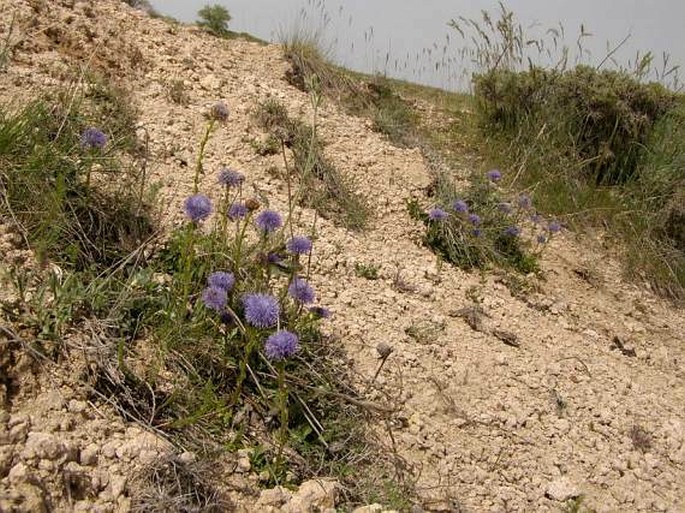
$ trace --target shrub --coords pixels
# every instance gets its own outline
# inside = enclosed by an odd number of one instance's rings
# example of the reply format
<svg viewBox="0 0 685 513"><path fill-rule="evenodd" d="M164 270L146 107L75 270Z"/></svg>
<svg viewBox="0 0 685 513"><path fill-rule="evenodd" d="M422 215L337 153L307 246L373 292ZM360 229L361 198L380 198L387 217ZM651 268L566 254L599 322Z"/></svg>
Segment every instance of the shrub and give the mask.
<svg viewBox="0 0 685 513"><path fill-rule="evenodd" d="M200 19L198 24L213 34L220 37L226 37L229 33L228 24L232 18L228 10L220 5L217 4L213 5L206 5L197 12Z"/></svg>
<svg viewBox="0 0 685 513"><path fill-rule="evenodd" d="M658 84L642 84L624 72L600 71L584 66L579 66L572 70L564 72L534 68L524 72L496 70L474 77L475 94L482 121L487 128L515 134L524 131L534 135L545 129L555 141L579 160L582 173L603 184L622 183L632 178L636 172L641 153L653 125L671 109L674 103L674 95Z"/></svg>

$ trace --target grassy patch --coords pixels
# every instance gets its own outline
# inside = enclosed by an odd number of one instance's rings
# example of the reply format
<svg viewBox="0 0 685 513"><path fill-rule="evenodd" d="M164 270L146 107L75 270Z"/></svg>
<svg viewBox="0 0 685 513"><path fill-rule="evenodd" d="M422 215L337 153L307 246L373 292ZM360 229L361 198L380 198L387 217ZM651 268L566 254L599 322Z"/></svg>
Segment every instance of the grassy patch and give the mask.
<svg viewBox="0 0 685 513"><path fill-rule="evenodd" d="M19 111L12 112L4 108L0 111L0 161L2 168L0 183L5 201L3 205L4 215L18 223L28 242L42 258L57 260L60 264L82 269L96 265L107 267L125 256L151 234L150 211L141 203L142 177L132 168L123 169L115 154L135 146L135 132L131 133L131 121L127 109L115 112L110 90L98 87L82 97L76 91L63 94L53 101L37 102ZM88 128L110 122L112 130L104 135L108 140L103 148L84 147L83 135Z"/></svg>
<svg viewBox="0 0 685 513"><path fill-rule="evenodd" d="M283 145L292 151L294 171L300 184L300 191L296 197L297 202L314 208L322 217L332 219L341 225L352 230L361 230L367 225L370 214L369 209L364 199L354 192L337 169L324 155L324 148L316 130L316 121L310 126L301 121L291 119L283 105L274 100L268 100L259 106L255 114L257 122ZM290 168L285 173L291 173Z"/></svg>

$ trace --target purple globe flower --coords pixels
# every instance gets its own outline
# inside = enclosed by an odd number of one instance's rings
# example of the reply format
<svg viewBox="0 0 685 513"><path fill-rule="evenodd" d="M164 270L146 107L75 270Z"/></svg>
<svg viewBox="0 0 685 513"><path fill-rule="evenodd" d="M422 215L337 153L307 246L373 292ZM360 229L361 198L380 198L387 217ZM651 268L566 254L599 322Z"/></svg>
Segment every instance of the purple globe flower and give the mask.
<svg viewBox="0 0 685 513"><path fill-rule="evenodd" d="M435 207L437 208L433 208L428 212L428 216L431 221L443 221L448 218L448 214L445 210Z"/></svg>
<svg viewBox="0 0 685 513"><path fill-rule="evenodd" d="M251 325L258 328L270 328L277 325L280 313L280 308L277 299L269 294L248 294L243 297L243 303L246 321Z"/></svg>
<svg viewBox="0 0 685 513"><path fill-rule="evenodd" d="M312 249L312 243L310 239L304 236L294 236L286 243L286 247L289 252L296 255L302 255L310 253Z"/></svg>
<svg viewBox="0 0 685 513"><path fill-rule="evenodd" d="M498 209L503 213L507 215L512 213L512 208L511 204L507 203L499 203L498 205Z"/></svg>
<svg viewBox="0 0 685 513"><path fill-rule="evenodd" d="M211 214L213 209L211 201L207 196L200 194L196 194L187 198L184 203L184 209L186 216L190 218L194 222L199 222L204 220Z"/></svg>
<svg viewBox="0 0 685 513"><path fill-rule="evenodd" d="M304 280L298 277L295 277L288 288L288 294L297 301L304 304L309 304L313 302L315 298L315 294L313 288Z"/></svg>
<svg viewBox="0 0 685 513"><path fill-rule="evenodd" d="M547 242L547 238L543 234L539 234L536 239L538 244L544 244Z"/></svg>
<svg viewBox="0 0 685 513"><path fill-rule="evenodd" d="M486 177L492 182L496 182L500 181L502 177L502 173L498 170L497 169L493 169L493 170L487 172Z"/></svg>
<svg viewBox="0 0 685 513"><path fill-rule="evenodd" d="M297 335L294 334L286 330L281 330L268 337L265 343L264 348L267 358L273 361L279 361L293 356L299 349L299 341Z"/></svg>
<svg viewBox="0 0 685 513"><path fill-rule="evenodd" d="M249 212L248 208L242 203L232 203L228 210L227 215L231 220L238 220L243 218L247 216Z"/></svg>
<svg viewBox="0 0 685 513"><path fill-rule="evenodd" d="M228 120L229 116L229 110L227 106L222 102L218 102L212 106L210 114L212 118L218 121L224 122Z"/></svg>
<svg viewBox="0 0 685 513"><path fill-rule="evenodd" d="M226 305L227 301L227 293L226 289L210 286L205 288L202 294L202 299L206 307L213 310L219 311L223 310Z"/></svg>
<svg viewBox="0 0 685 513"><path fill-rule="evenodd" d="M535 224L539 224L542 222L543 218L540 214L536 213L530 216L530 220Z"/></svg>
<svg viewBox="0 0 685 513"><path fill-rule="evenodd" d="M548 226L547 229L551 234L557 233L561 231L562 227L560 223L556 221L551 221Z"/></svg>
<svg viewBox="0 0 685 513"><path fill-rule="evenodd" d="M527 194L521 194L518 199L518 206L522 209L528 209L532 207L532 201L531 197Z"/></svg>
<svg viewBox="0 0 685 513"><path fill-rule="evenodd" d="M472 230L472 234L474 237L478 237L482 236L482 231L480 228L476 228Z"/></svg>
<svg viewBox="0 0 685 513"><path fill-rule="evenodd" d="M256 226L264 233L270 233L278 229L282 226L283 222L281 216L277 212L270 210L265 210L258 215L255 221Z"/></svg>
<svg viewBox="0 0 685 513"><path fill-rule="evenodd" d="M267 254L267 262L270 264L278 264L282 262L283 258L280 254L273 252Z"/></svg>
<svg viewBox="0 0 685 513"><path fill-rule="evenodd" d="M218 178L218 183L229 188L236 188L241 186L245 180L245 176L241 173L237 171L227 168L225 168L219 171Z"/></svg>
<svg viewBox="0 0 685 513"><path fill-rule="evenodd" d="M458 213L468 213L468 207L467 203L463 200L459 199L460 200L455 200L453 204L453 209Z"/></svg>
<svg viewBox="0 0 685 513"><path fill-rule="evenodd" d="M476 214L470 214L468 217L469 222L473 225L475 226L479 226L482 222L481 217Z"/></svg>
<svg viewBox="0 0 685 513"><path fill-rule="evenodd" d="M504 231L504 235L511 237L517 237L520 235L521 231L517 226L508 226Z"/></svg>
<svg viewBox="0 0 685 513"><path fill-rule="evenodd" d="M324 307L318 306L314 306L309 308L309 312L313 314L316 317L322 319L326 319L330 318L332 314L330 310Z"/></svg>
<svg viewBox="0 0 685 513"><path fill-rule="evenodd" d="M86 129L82 134L80 140L81 147L85 149L100 149L104 148L107 143L107 137L105 133L97 128L92 127Z"/></svg>
<svg viewBox="0 0 685 513"><path fill-rule="evenodd" d="M207 280L209 287L216 288L224 290L228 292L232 289L235 283L235 278L233 274L228 272L218 271L210 274Z"/></svg>

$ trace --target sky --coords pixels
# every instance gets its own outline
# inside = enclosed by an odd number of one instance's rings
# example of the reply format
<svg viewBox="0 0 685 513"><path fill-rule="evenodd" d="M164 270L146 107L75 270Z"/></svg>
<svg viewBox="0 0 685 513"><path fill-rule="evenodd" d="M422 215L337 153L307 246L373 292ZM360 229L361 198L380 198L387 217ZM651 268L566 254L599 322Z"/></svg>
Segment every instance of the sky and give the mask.
<svg viewBox="0 0 685 513"><path fill-rule="evenodd" d="M321 34L324 47L330 50L333 60L345 66L365 72L375 72L448 89L466 89L474 66L462 50L469 45L447 23L454 18L481 19L481 10L487 10L495 19L500 6L494 1L476 0L336 0L152 0L153 6L162 13L187 22L194 21L198 10L209 2L224 5L232 15L230 30L248 32L264 39L279 41L298 30ZM617 64L628 66L634 63L637 52L652 51L655 56L654 69L663 69L663 53L668 53L670 65L685 64L685 0L510 0L504 3L524 28L527 38L542 37L550 27L564 26L567 46L574 49L582 27L590 36L582 38L585 63L598 65L616 45L627 39L612 55ZM548 48L553 47L548 35Z"/></svg>

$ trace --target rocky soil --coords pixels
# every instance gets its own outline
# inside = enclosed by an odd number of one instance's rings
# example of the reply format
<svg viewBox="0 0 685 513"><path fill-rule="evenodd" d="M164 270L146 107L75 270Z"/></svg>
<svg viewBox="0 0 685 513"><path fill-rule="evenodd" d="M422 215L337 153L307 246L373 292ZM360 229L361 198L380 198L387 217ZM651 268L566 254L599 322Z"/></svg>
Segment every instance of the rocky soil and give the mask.
<svg viewBox="0 0 685 513"><path fill-rule="evenodd" d="M420 194L430 181L428 166L419 150L396 148L370 129L368 121L347 116L331 102L324 102L318 121L327 156L369 201L374 214L371 228L354 234L319 218L314 258L314 282L321 302L335 312L325 328L344 342L362 379L373 377L378 364L376 346L387 343L394 350L376 381L382 392L396 398L398 409L392 424L398 453L417 471L418 511L562 511L568 500L583 497L583 506L599 512L685 512L685 316L644 287L623 282L618 261L603 246L602 238L578 238L567 232L553 241L541 260L545 279L529 279L519 288L497 272L481 276L445 266L437 272L434 254L419 245L421 229L406 213L405 199ZM87 71L105 72L128 88L140 113L140 136L149 137L151 181L160 183L165 225L179 221L181 201L192 191L192 169L208 108L220 99L231 108L230 122L209 141L205 165L209 171L226 164L246 172L249 192L269 198L272 208L285 210L287 191L276 170L284 167L279 158L258 156L250 143L263 137L251 116L258 102L277 97L294 116L311 116L310 99L283 79L288 66L280 48L237 40L219 40L191 27L171 25L115 1L35 0L0 0L0 41L4 41L14 18L9 41L14 49L6 70L0 74L0 98L16 106ZM0 511L129 511L136 470L174 450L162 437L126 422L104 403L87 402L76 371L35 364L24 350L9 351L12 337L6 333L0 343L0 366L13 374L13 390L0 415ZM327 482L307 483L296 494L280 489L264 492L258 502L234 496L236 508L249 511L333 511L336 485ZM355 274L355 263L379 265L379 280L368 280ZM170 99L170 88L179 79L187 101L180 105ZM312 225L315 212L302 208L299 220L303 228ZM200 188L216 197L214 176L206 175ZM5 229L5 251L15 243Z"/></svg>

